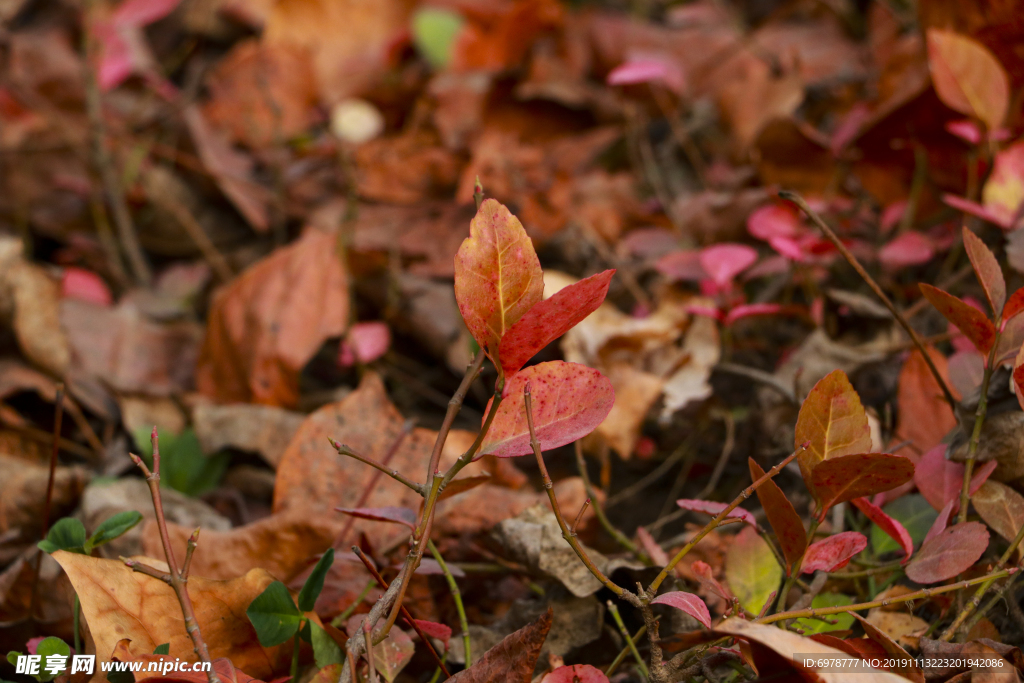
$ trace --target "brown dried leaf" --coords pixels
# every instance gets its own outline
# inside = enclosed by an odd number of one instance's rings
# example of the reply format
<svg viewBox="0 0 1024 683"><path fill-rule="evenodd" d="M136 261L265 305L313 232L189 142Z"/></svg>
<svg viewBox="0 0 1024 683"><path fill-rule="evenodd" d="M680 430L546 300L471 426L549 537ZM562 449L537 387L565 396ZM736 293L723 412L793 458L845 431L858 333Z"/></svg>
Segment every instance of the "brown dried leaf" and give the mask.
<svg viewBox="0 0 1024 683"><path fill-rule="evenodd" d="M469 668L448 679L451 683L489 683L493 681L504 681L508 683L529 683L532 679L537 659L552 624L553 613L550 607L539 619L510 634L489 650Z"/></svg>
<svg viewBox="0 0 1024 683"><path fill-rule="evenodd" d="M0 497L0 535L12 529L20 529L20 538L33 542L40 537L43 507L47 498L47 489L49 477L49 467L0 454L0 479L4 493ZM55 520L73 510L90 476L87 470L79 466L70 467L58 466L55 472L51 520Z"/></svg>
<svg viewBox="0 0 1024 683"><path fill-rule="evenodd" d="M198 362L197 385L201 392L221 402L251 402L290 407L298 402L298 374L327 338L340 336L347 327L349 300L345 272L337 252L335 236L309 228L296 242L279 249L249 268L215 296L208 318L207 331Z"/></svg>
<svg viewBox="0 0 1024 683"><path fill-rule="evenodd" d="M39 266L19 259L13 263L4 265L0 285L9 291L14 304L12 327L19 346L29 361L54 376L61 377L67 372L71 358L68 335L61 326L60 312L61 286Z"/></svg>
<svg viewBox="0 0 1024 683"><path fill-rule="evenodd" d="M919 456L939 444L949 431L957 425L957 421L938 384L931 373L920 351L913 350L900 371L897 397L898 413L897 440L913 442L909 445L913 454ZM949 381L947 359L934 348L928 348L929 355L940 373ZM929 419L921 419L921 415L927 415Z"/></svg>
<svg viewBox="0 0 1024 683"><path fill-rule="evenodd" d="M1012 541L1021 527L1024 523L1024 498L1017 491L1002 483L987 479L971 497L971 502L983 520L997 533L1008 541Z"/></svg>
<svg viewBox="0 0 1024 683"><path fill-rule="evenodd" d="M193 427L205 453L214 453L226 447L259 453L267 463L276 468L289 442L301 424L305 416L299 413L274 407L248 404L215 405L208 403L201 403L192 410Z"/></svg>

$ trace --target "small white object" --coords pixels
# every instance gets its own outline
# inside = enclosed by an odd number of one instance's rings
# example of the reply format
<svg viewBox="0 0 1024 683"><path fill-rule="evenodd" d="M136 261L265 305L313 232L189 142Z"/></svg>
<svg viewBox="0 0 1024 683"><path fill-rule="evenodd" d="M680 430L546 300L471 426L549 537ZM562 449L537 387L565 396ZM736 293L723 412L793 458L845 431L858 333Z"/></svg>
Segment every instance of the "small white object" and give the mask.
<svg viewBox="0 0 1024 683"><path fill-rule="evenodd" d="M357 98L344 99L333 107L331 114L331 129L335 136L348 143L358 145L369 141L380 135L384 129L384 119L379 110L371 103L365 100Z"/></svg>

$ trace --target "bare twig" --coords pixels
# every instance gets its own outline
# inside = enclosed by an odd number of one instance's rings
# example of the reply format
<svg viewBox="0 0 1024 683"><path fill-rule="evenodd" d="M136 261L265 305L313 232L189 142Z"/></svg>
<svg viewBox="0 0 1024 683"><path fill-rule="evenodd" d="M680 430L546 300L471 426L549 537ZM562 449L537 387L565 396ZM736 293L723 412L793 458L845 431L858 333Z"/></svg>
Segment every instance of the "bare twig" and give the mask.
<svg viewBox="0 0 1024 683"><path fill-rule="evenodd" d="M585 512L588 508L591 502L591 498L589 496L580 508L570 530L573 536L577 535L577 529L580 522Z"/></svg>
<svg viewBox="0 0 1024 683"><path fill-rule="evenodd" d="M584 485L589 500L593 504L594 512L603 528L622 546L646 564L653 564L649 556L637 545L613 525L607 517L592 485L583 455L582 445L579 440L574 444L577 467ZM575 523L572 531L575 533Z"/></svg>
<svg viewBox="0 0 1024 683"><path fill-rule="evenodd" d="M933 376L942 390L946 400L955 412L956 402L952 392L943 377L939 372L920 337L904 316L895 306L881 288L823 219L807 205L806 201L796 193L788 191L779 191L778 196L794 203L801 208L833 244L840 253L868 285L904 329L922 355Z"/></svg>
<svg viewBox="0 0 1024 683"><path fill-rule="evenodd" d="M971 481L983 426L987 413L988 393L996 358L996 353L1001 337L1001 332L997 325L994 339L984 368L978 404L976 408L975 419L968 447L967 455L964 465L964 471L959 504L958 523L964 523L967 518Z"/></svg>
<svg viewBox="0 0 1024 683"><path fill-rule="evenodd" d="M409 488L422 496L426 493L423 485L414 482L410 480L396 470L388 468L385 464L377 462L366 456L360 454L344 444L339 443L328 437L329 441L339 454L350 457L378 470L379 472L388 476ZM373 486L366 486L367 490L372 490Z"/></svg>
<svg viewBox="0 0 1024 683"><path fill-rule="evenodd" d="M50 463L40 538L44 541L48 534L53 492L55 481L56 468L59 454L61 426L62 426L64 389L63 385L58 385L56 389L55 412ZM28 616L34 620L37 601L38 583L42 560L42 550L37 548L35 566L34 568Z"/></svg>
<svg viewBox="0 0 1024 683"><path fill-rule="evenodd" d="M211 662L208 648L202 636L187 588L188 575L186 570L191 565L191 557L198 538L198 530L190 536L184 569L179 571L170 540L163 508L160 487L160 455L157 429L154 427L151 433L153 467L151 471L138 455L130 454L133 461L143 472L149 485L159 532L170 573L165 574L136 561L126 560L125 564L135 571L159 578L172 587L178 599L183 615L186 630L193 642L195 654L201 662L207 663ZM220 683L219 678L211 666L207 674L208 683Z"/></svg>
<svg viewBox="0 0 1024 683"><path fill-rule="evenodd" d="M719 459L706 486L697 494L696 499L702 499L711 494L716 488L735 445L735 420L730 412L724 410L721 414L725 427L725 439Z"/></svg>

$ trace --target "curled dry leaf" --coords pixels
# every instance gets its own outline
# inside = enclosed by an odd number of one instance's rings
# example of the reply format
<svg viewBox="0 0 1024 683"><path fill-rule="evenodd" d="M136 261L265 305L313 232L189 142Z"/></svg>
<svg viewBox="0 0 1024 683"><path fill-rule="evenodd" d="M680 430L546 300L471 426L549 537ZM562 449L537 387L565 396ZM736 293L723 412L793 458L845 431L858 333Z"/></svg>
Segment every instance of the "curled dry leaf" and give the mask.
<svg viewBox="0 0 1024 683"><path fill-rule="evenodd" d="M705 603L697 596L693 594L681 591L674 591L657 596L650 604L665 604L676 608L690 615L707 628L711 628L711 618L710 613Z"/></svg>
<svg viewBox="0 0 1024 683"><path fill-rule="evenodd" d="M922 282L919 286L923 294L942 315L966 336L982 354L987 354L990 350L995 339L995 327L981 311L959 299L937 288Z"/></svg>
<svg viewBox="0 0 1024 683"><path fill-rule="evenodd" d="M480 450L480 455L492 454L499 457L510 457L532 453L525 406L524 389L528 383L531 388L534 424L541 449L547 450L570 443L592 432L608 415L614 402L614 393L610 381L598 371L583 365L559 361L553 361L532 366L520 372L507 382L504 389L504 397Z"/></svg>
<svg viewBox="0 0 1024 683"><path fill-rule="evenodd" d="M160 644L169 643L169 655L185 660L194 659L192 642L185 629L180 606L172 588L158 579L133 571L120 561L102 559L58 550L53 556L68 575L80 600L82 612L95 642L98 664L108 661L119 639L130 638L138 650L151 652ZM196 620L208 645L212 658L226 657L248 674L267 681L288 670L290 645L262 648L258 643L255 631L245 614L249 604L275 579L263 569L254 569L242 576L226 581L210 580L195 576L190 577L188 588L194 607Z"/></svg>
<svg viewBox="0 0 1024 683"><path fill-rule="evenodd" d="M1002 314L1006 300L1006 287L1004 278L998 262L992 252L978 236L965 225L962 230L962 234L964 245L976 275L983 288L994 315L998 316Z"/></svg>
<svg viewBox="0 0 1024 683"><path fill-rule="evenodd" d="M485 653L468 668L448 679L449 683L489 683L493 681L505 681L509 683L528 683L532 680L534 668L542 647L552 624L553 611L549 608L540 618L507 636L500 642Z"/></svg>
<svg viewBox="0 0 1024 683"><path fill-rule="evenodd" d="M1021 527L1024 523L1024 497L1014 489L1000 482L994 481L986 481L971 497L971 502L983 520L997 533L1008 541L1012 541Z"/></svg>
<svg viewBox="0 0 1024 683"><path fill-rule="evenodd" d="M987 547L990 535L984 525L978 522L965 522L946 529L923 544L916 557L906 568L907 576L918 583L925 584L937 583L951 578L971 567L981 556Z"/></svg>
<svg viewBox="0 0 1024 683"><path fill-rule="evenodd" d="M795 430L795 448L800 448L806 443L810 444L797 457L805 483L816 496L812 483L812 472L819 463L835 457L871 451L871 436L866 413L856 392L843 371L835 370L819 381L811 390L801 406Z"/></svg>
<svg viewBox="0 0 1024 683"><path fill-rule="evenodd" d="M470 225L470 235L461 245L455 259L455 293L459 308L468 328L481 347L487 350L492 356L498 352L500 340L513 325L542 298L544 284L542 271L532 242L520 222L506 207L495 200L489 199L484 201Z"/></svg>
<svg viewBox="0 0 1024 683"><path fill-rule="evenodd" d="M904 564L909 561L913 553L913 541L908 531L900 522L887 514L879 507L870 502L867 498L854 498L851 502L860 510L875 524L900 545L905 556L902 562Z"/></svg>
<svg viewBox="0 0 1024 683"><path fill-rule="evenodd" d="M833 572L847 565L852 558L867 546L867 538L858 532L851 531L835 534L808 546L801 569L801 573L812 573L817 571Z"/></svg>
<svg viewBox="0 0 1024 683"><path fill-rule="evenodd" d="M971 38L951 31L931 27L927 32L928 60L934 86L942 102L956 111L976 117L985 123L990 132L1002 127L1009 104L1009 83L1007 75L1003 67L987 47Z"/></svg>
<svg viewBox="0 0 1024 683"><path fill-rule="evenodd" d="M798 565L807 548L807 535L801 519L792 504L780 488L773 480L769 479L755 490L771 526L777 537L787 564L787 574L792 575L798 571ZM766 473L753 458L749 458L748 463L752 480L757 481Z"/></svg>
<svg viewBox="0 0 1024 683"><path fill-rule="evenodd" d="M826 511L833 505L856 498L890 490L912 480L914 476L915 468L912 461L902 456L880 453L860 453L832 458L816 465L812 473L812 487L821 502L819 516L823 518Z"/></svg>
<svg viewBox="0 0 1024 683"><path fill-rule="evenodd" d="M298 375L327 338L340 336L347 327L349 302L347 278L336 248L336 237L310 228L297 241L279 249L249 268L215 296L208 318L206 336L198 361L197 386L201 392L221 402L251 402L288 407L298 402Z"/></svg>
<svg viewBox="0 0 1024 683"><path fill-rule="evenodd" d="M563 288L553 295L535 304L515 323L501 339L499 345L499 358L506 377L510 377L520 370L525 363L548 344L564 334L598 308L605 299L614 270L607 270Z"/></svg>
<svg viewBox="0 0 1024 683"><path fill-rule="evenodd" d="M55 377L64 377L71 363L71 352L68 335L62 327L60 318L61 298L61 285L50 277L42 267L12 256L0 262L0 296L13 300L13 315L9 322L19 347L30 362Z"/></svg>

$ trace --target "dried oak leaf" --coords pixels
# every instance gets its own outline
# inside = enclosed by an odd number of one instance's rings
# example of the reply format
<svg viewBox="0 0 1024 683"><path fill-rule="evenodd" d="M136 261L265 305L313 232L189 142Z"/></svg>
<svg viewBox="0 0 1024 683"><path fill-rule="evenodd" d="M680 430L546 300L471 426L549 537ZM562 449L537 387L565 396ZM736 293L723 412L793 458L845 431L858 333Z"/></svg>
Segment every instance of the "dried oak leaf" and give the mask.
<svg viewBox="0 0 1024 683"><path fill-rule="evenodd" d="M118 560L101 559L58 550L52 555L68 574L81 603L82 611L95 643L98 663L107 662L118 641L129 637L140 651L152 652L159 644L169 643L169 655L188 661L195 661L192 641L186 632L179 603L171 587L158 579L133 571ZM197 622L209 647L211 658L226 657L249 675L268 680L288 669L290 656L290 645L262 648L245 613L249 605L275 578L263 570L255 569L242 576L224 581L191 576L187 584Z"/></svg>
<svg viewBox="0 0 1024 683"><path fill-rule="evenodd" d="M208 317L206 336L199 357L196 380L199 391L221 402L250 402L288 407L298 402L298 375L327 338L340 336L347 327L349 302L347 281L333 236L310 228L295 242L279 249L249 268L216 295Z"/></svg>
<svg viewBox="0 0 1024 683"><path fill-rule="evenodd" d="M509 683L529 683L532 679L537 659L552 624L553 613L550 608L540 618L507 636L500 642L489 650L469 668L448 679L452 683L487 683L491 681L505 681Z"/></svg>

